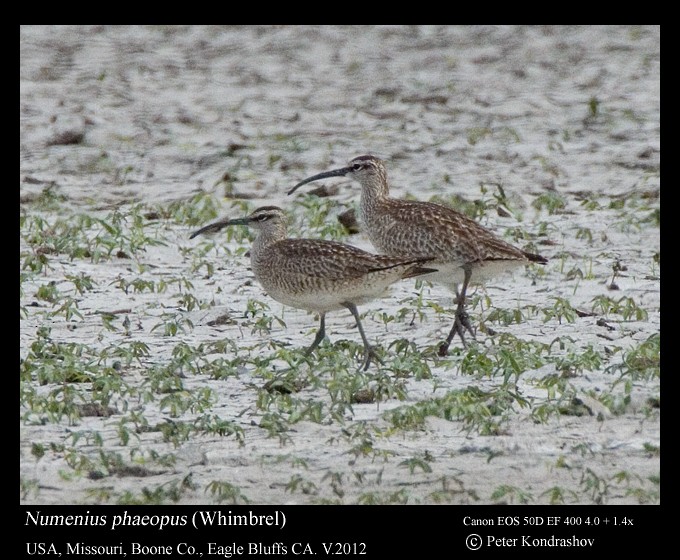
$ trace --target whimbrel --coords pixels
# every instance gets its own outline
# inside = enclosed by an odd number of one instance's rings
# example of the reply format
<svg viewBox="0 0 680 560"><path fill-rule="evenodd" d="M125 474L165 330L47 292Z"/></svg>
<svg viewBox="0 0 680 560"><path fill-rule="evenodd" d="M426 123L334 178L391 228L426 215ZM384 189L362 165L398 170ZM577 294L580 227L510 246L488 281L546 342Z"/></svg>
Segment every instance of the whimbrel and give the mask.
<svg viewBox="0 0 680 560"><path fill-rule="evenodd" d="M275 206L265 206L257 209L246 217L233 219L224 218L193 233L191 239L200 234L215 232L232 225L247 225L259 231L250 252L252 270L257 280L271 298L285 305L318 313L320 317L320 325L313 342L305 352L308 356L325 337L325 317L327 312L344 308L348 309L354 317L364 345L363 369L367 370L372 359L378 359L367 339L357 310L357 306L381 296L391 284L403 279L434 272L434 268L422 266L432 258L395 257L373 254L350 245L328 240L287 238L286 215L280 208Z"/></svg>
<svg viewBox="0 0 680 560"><path fill-rule="evenodd" d="M304 184L330 177L346 176L361 184L360 213L367 235L375 248L382 254L402 257L429 256L434 259L429 265L438 271L423 278L449 287L458 296L454 322L447 339L439 346L439 355L447 355L449 346L455 335L459 334L464 346L466 330L475 338L465 307L466 290L471 282L480 284L503 272L531 262L541 264L548 263L545 257L522 250L508 243L466 215L449 207L427 202L397 199L389 197L389 187L385 165L379 158L369 155L362 155L351 160L346 167L318 174L303 180L290 190L289 195Z"/></svg>

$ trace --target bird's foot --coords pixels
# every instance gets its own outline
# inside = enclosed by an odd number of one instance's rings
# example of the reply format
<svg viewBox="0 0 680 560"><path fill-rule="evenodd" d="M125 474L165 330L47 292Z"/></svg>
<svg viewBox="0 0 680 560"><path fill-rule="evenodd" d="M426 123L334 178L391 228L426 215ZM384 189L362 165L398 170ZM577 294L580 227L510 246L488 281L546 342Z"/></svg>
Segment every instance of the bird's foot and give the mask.
<svg viewBox="0 0 680 560"><path fill-rule="evenodd" d="M453 326L446 340L439 345L438 356L443 357L447 355L449 347L454 337L458 334L465 348L467 344L465 337L466 332L469 332L473 339L476 340L476 336L469 318L469 316L463 308L458 308L456 312Z"/></svg>
<svg viewBox="0 0 680 560"><path fill-rule="evenodd" d="M364 354L364 359L362 363L362 370L365 371L369 368L371 361L376 362L380 364L380 365L384 365L384 361L379 357L377 353L373 347L368 347Z"/></svg>

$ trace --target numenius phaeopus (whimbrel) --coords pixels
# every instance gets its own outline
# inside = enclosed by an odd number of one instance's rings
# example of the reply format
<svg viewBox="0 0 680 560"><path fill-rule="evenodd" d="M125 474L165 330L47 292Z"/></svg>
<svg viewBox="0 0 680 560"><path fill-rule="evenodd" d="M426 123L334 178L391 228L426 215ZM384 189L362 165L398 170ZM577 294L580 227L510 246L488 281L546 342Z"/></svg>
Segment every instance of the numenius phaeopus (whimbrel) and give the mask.
<svg viewBox="0 0 680 560"><path fill-rule="evenodd" d="M445 356L454 337L457 333L465 346L465 330L475 336L465 309L466 291L470 283L482 283L504 271L532 262L540 264L548 263L545 257L524 251L508 243L464 214L451 208L429 202L395 199L390 197L386 170L383 161L369 154L353 158L346 167L318 174L304 180L291 189L288 194L307 183L330 177L346 176L360 183L362 188L360 206L361 218L370 241L380 253L395 256L429 256L435 259L429 264L438 271L424 278L447 286L457 294L457 305L453 326L445 342L440 345L439 354Z"/></svg>
<svg viewBox="0 0 680 560"><path fill-rule="evenodd" d="M224 218L193 233L191 238L203 233L215 232L232 225L248 225L259 231L250 252L252 270L257 280L270 297L285 305L318 313L320 317L320 326L312 345L305 351L308 356L325 337L325 317L327 312L343 308L348 309L354 317L364 345L363 370L367 369L372 359L377 359L366 337L356 306L381 296L391 284L403 279L434 272L434 268L423 267L431 258L395 257L373 254L347 244L326 240L287 238L286 216L280 208L273 206L264 206L255 210L247 217L232 219Z"/></svg>

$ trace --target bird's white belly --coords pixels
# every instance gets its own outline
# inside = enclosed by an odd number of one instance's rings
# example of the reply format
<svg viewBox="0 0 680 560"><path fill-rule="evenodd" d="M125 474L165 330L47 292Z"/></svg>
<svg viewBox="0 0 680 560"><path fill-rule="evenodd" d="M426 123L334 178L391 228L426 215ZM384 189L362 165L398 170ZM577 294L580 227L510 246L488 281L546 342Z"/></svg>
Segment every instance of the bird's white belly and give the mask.
<svg viewBox="0 0 680 560"><path fill-rule="evenodd" d="M502 275L507 272L512 271L525 263L521 261L507 260L500 261L487 261L473 265L470 284L483 284L491 279ZM464 278L464 270L459 264L436 262L437 261L427 264L428 267L437 268L437 272L432 273L419 277L430 282L447 286L450 290L455 291L455 286L463 284Z"/></svg>
<svg viewBox="0 0 680 560"><path fill-rule="evenodd" d="M355 287L347 287L339 291L323 290L293 293L272 287L267 290L268 295L280 303L296 308L319 313L345 308L343 302L351 302L358 306L384 295L387 289L385 285L377 285L370 289L365 286L360 285Z"/></svg>

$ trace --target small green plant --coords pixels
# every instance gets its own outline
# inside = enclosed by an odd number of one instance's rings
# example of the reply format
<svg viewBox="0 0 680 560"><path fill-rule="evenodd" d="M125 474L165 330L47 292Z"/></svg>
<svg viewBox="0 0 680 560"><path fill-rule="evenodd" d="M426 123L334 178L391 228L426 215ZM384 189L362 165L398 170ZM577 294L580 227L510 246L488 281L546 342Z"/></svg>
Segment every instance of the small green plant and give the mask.
<svg viewBox="0 0 680 560"><path fill-rule="evenodd" d="M28 499L31 495L35 498L37 498L39 494L39 481L36 479L27 479L22 476L20 479L20 497L24 500Z"/></svg>
<svg viewBox="0 0 680 560"><path fill-rule="evenodd" d="M172 444L174 448L179 448L182 444L190 439L194 432L193 426L190 423L181 421L175 421L171 419L168 419L154 426L154 431L160 431L164 442Z"/></svg>
<svg viewBox="0 0 680 560"><path fill-rule="evenodd" d="M485 127L473 127L467 130L467 140L469 144L473 146L475 145L488 136L492 135L492 129Z"/></svg>
<svg viewBox="0 0 680 560"><path fill-rule="evenodd" d="M213 196L202 192L197 194L188 200L174 201L164 207L157 207L151 210L156 216L167 219L172 219L175 223L194 227L214 220L220 216L221 209L216 202Z"/></svg>
<svg viewBox="0 0 680 560"><path fill-rule="evenodd" d="M189 392L184 390L175 390L169 389L171 392L163 396L159 403L160 410L166 410L172 418L176 418L182 415L187 411L194 413L199 412L203 412L210 409L217 399L213 390L208 387L206 387Z"/></svg>
<svg viewBox="0 0 680 560"><path fill-rule="evenodd" d="M214 414L206 414L193 421L197 432L201 434L213 434L222 437L234 436L236 440L241 446L245 446L245 436L243 428L236 423L222 418Z"/></svg>
<svg viewBox="0 0 680 560"><path fill-rule="evenodd" d="M535 369L540 367L546 362L542 355L547 352L548 348L545 344L525 341L507 333L501 333L495 340L492 348L485 348L480 346L469 348L460 364L460 373L482 377L502 377L504 389L508 384L515 383L521 374L530 369Z"/></svg>
<svg viewBox="0 0 680 560"><path fill-rule="evenodd" d="M193 329L193 324L191 320L186 317L181 313L166 312L161 315L162 321L151 328L151 332L161 329L163 330L163 335L172 337L176 336L180 333L185 334L191 329Z"/></svg>
<svg viewBox="0 0 680 560"><path fill-rule="evenodd" d="M590 211L598 211L603 209L602 204L597 200L590 198L583 198L581 201L581 205L585 210ZM589 195L585 195L586 197Z"/></svg>
<svg viewBox="0 0 680 560"><path fill-rule="evenodd" d="M424 473L432 473L432 468L429 463L433 462L434 458L429 452L425 451L422 455L418 455L405 460L399 463L399 466L408 469L410 474L413 475L418 469Z"/></svg>
<svg viewBox="0 0 680 560"><path fill-rule="evenodd" d="M46 284L40 286L36 292L35 297L39 300L45 301L51 303L55 303L61 298L61 294L58 289L55 281L51 281Z"/></svg>
<svg viewBox="0 0 680 560"><path fill-rule="evenodd" d="M205 489L205 492L216 498L219 503L224 502L229 502L233 504L238 504L240 503L247 504L251 501L244 495L239 487L225 481L214 480L207 485Z"/></svg>
<svg viewBox="0 0 680 560"><path fill-rule="evenodd" d="M96 285L91 276L81 272L77 275L65 275L66 280L72 283L75 289L78 294L82 295L86 292L91 291L95 289Z"/></svg>
<svg viewBox="0 0 680 560"><path fill-rule="evenodd" d="M142 293L145 291L152 293L156 292L160 293L160 290L158 290L154 281L141 278L136 278L130 281L120 277L111 283L111 285L115 285L126 294L130 294L130 289L132 289L134 293Z"/></svg>
<svg viewBox="0 0 680 560"><path fill-rule="evenodd" d="M327 471L322 478L322 482L328 481L334 494L340 498L343 498L345 494L343 487L343 482L344 474L341 472L331 471Z"/></svg>
<svg viewBox="0 0 680 560"><path fill-rule="evenodd" d="M21 200L22 205L27 204L31 204L33 209L43 212L57 212L61 210L63 203L67 201L67 197L64 195L59 193L57 185L55 182L51 182L45 186L39 194L33 195L23 196Z"/></svg>
<svg viewBox="0 0 680 560"><path fill-rule="evenodd" d="M548 191L536 197L532 203L532 207L539 211L546 210L550 215L562 213L566 207L566 202L563 197L556 193L551 191Z"/></svg>
<svg viewBox="0 0 680 560"><path fill-rule="evenodd" d="M149 346L145 343L140 341L130 341L107 347L99 352L99 364L104 363L108 360L113 359L120 359L124 361L121 363L128 367L134 362L143 366L142 358L147 358L150 354ZM115 369L114 365L111 366Z"/></svg>
<svg viewBox="0 0 680 560"><path fill-rule="evenodd" d="M331 215L337 208L337 202L331 198L322 198L314 196L306 196L301 199L300 204L304 209L304 214L299 235L303 237L307 237L312 236L318 238L336 240L342 240L347 237L346 229L339 220Z"/></svg>
<svg viewBox="0 0 680 560"><path fill-rule="evenodd" d="M456 478L452 479L456 486L451 485L451 480L447 477L443 476L441 479L442 488L429 493L427 497L434 503L437 504L458 501L463 499L470 500L473 502L479 501L480 499L475 490L470 490L466 489L464 483L460 480Z"/></svg>
<svg viewBox="0 0 680 560"><path fill-rule="evenodd" d="M397 355L387 364L386 369L392 372L395 377L404 379L412 377L419 381L423 379L432 379L432 372L428 363L415 343L409 340L401 338L394 341L388 346L395 351Z"/></svg>
<svg viewBox="0 0 680 560"><path fill-rule="evenodd" d="M495 205L487 196L481 199L470 200L466 199L459 195L446 195L448 196L435 195L428 201L453 208L463 213L476 220L482 220Z"/></svg>
<svg viewBox="0 0 680 560"><path fill-rule="evenodd" d="M348 370L344 369L340 369L333 372L332 376L325 384L330 397L332 406L344 405L342 412L344 412L344 407L351 412L351 405L355 400L355 396L362 391L366 391L370 390L371 376L362 372L352 373Z"/></svg>
<svg viewBox="0 0 680 560"><path fill-rule="evenodd" d="M61 305L49 313L52 318L62 315L66 321L70 321L75 318L84 319L78 308L78 303L76 299L69 296L63 298Z"/></svg>
<svg viewBox="0 0 680 560"><path fill-rule="evenodd" d="M425 426L425 421L428 416L440 417L446 420L462 422L462 428L468 432L475 431L481 435L498 435L503 433L502 423L506 421L512 412L512 404L518 396L507 392L483 391L476 387L469 387L465 389L450 391L441 397L421 401L413 405L399 407L384 413L385 418L392 426L392 430L422 430Z"/></svg>
<svg viewBox="0 0 680 560"><path fill-rule="evenodd" d="M174 479L153 488L143 487L139 495L134 494L130 491L125 491L118 497L117 502L120 505L159 505L169 502L176 503L182 500L185 495L198 489L192 479L192 475L190 474L181 479Z"/></svg>
<svg viewBox="0 0 680 560"><path fill-rule="evenodd" d="M627 378L634 381L660 378L660 335L657 333L652 335L637 346L625 352L620 363L613 364L605 370L612 373L618 372L622 379Z"/></svg>
<svg viewBox="0 0 680 560"><path fill-rule="evenodd" d="M409 495L405 489L392 492L385 492L381 493L377 492L369 492L361 494L358 498L358 504L363 505L406 505L409 501Z"/></svg>
<svg viewBox="0 0 680 560"><path fill-rule="evenodd" d="M544 323L555 319L561 324L563 319L568 323L574 322L578 316L576 309L574 309L568 300L560 297L553 297L554 303L552 307L541 308L540 310L544 316Z"/></svg>
<svg viewBox="0 0 680 560"><path fill-rule="evenodd" d="M534 496L529 492L516 486L504 484L497 487L491 494L490 499L496 502L503 502L524 504L528 504L534 502Z"/></svg>
<svg viewBox="0 0 680 560"><path fill-rule="evenodd" d="M285 491L290 493L299 492L306 495L316 495L319 493L319 489L315 483L301 476L300 474L296 473L290 479L286 485Z"/></svg>
<svg viewBox="0 0 680 560"><path fill-rule="evenodd" d="M495 307L489 313L486 317L486 321L499 324L505 326L515 323L520 324L525 321L525 317L521 308L514 308L510 309Z"/></svg>
<svg viewBox="0 0 680 560"><path fill-rule="evenodd" d="M566 504L571 502L575 503L578 502L578 494L572 490L565 489L559 486L553 486L538 496L541 498L547 497L550 504L555 505Z"/></svg>
<svg viewBox="0 0 680 560"><path fill-rule="evenodd" d="M252 323L251 334L270 335L275 322L280 327L285 329L286 325L284 321L275 315L263 315L256 318Z"/></svg>
<svg viewBox="0 0 680 560"><path fill-rule="evenodd" d="M590 344L583 349L577 348L569 348L565 354L560 355L550 356L547 361L555 364L556 369L564 377L572 377L580 374L584 371L596 371L602 368L603 363L609 359L604 356Z"/></svg>
<svg viewBox="0 0 680 560"><path fill-rule="evenodd" d="M603 505L607 503L608 495L609 495L610 483L604 478L599 475L589 468L584 468L582 472L581 472L580 485L584 492L589 495L593 503L599 505Z"/></svg>
<svg viewBox="0 0 680 560"><path fill-rule="evenodd" d="M268 432L268 437L278 437L280 445L285 445L293 441L289 434L290 425L282 415L277 412L265 412L260 420L259 426Z"/></svg>
<svg viewBox="0 0 680 560"><path fill-rule="evenodd" d="M577 230L576 237L577 239L584 240L589 244L593 244L593 237L591 229L586 227L579 227Z"/></svg>
<svg viewBox="0 0 680 560"><path fill-rule="evenodd" d="M633 298L626 296L621 297L618 300L605 295L600 295L592 299L592 308L594 312L599 312L606 316L612 314L617 314L621 315L624 321L634 320L637 321L646 321L649 315L645 309L637 305Z"/></svg>

